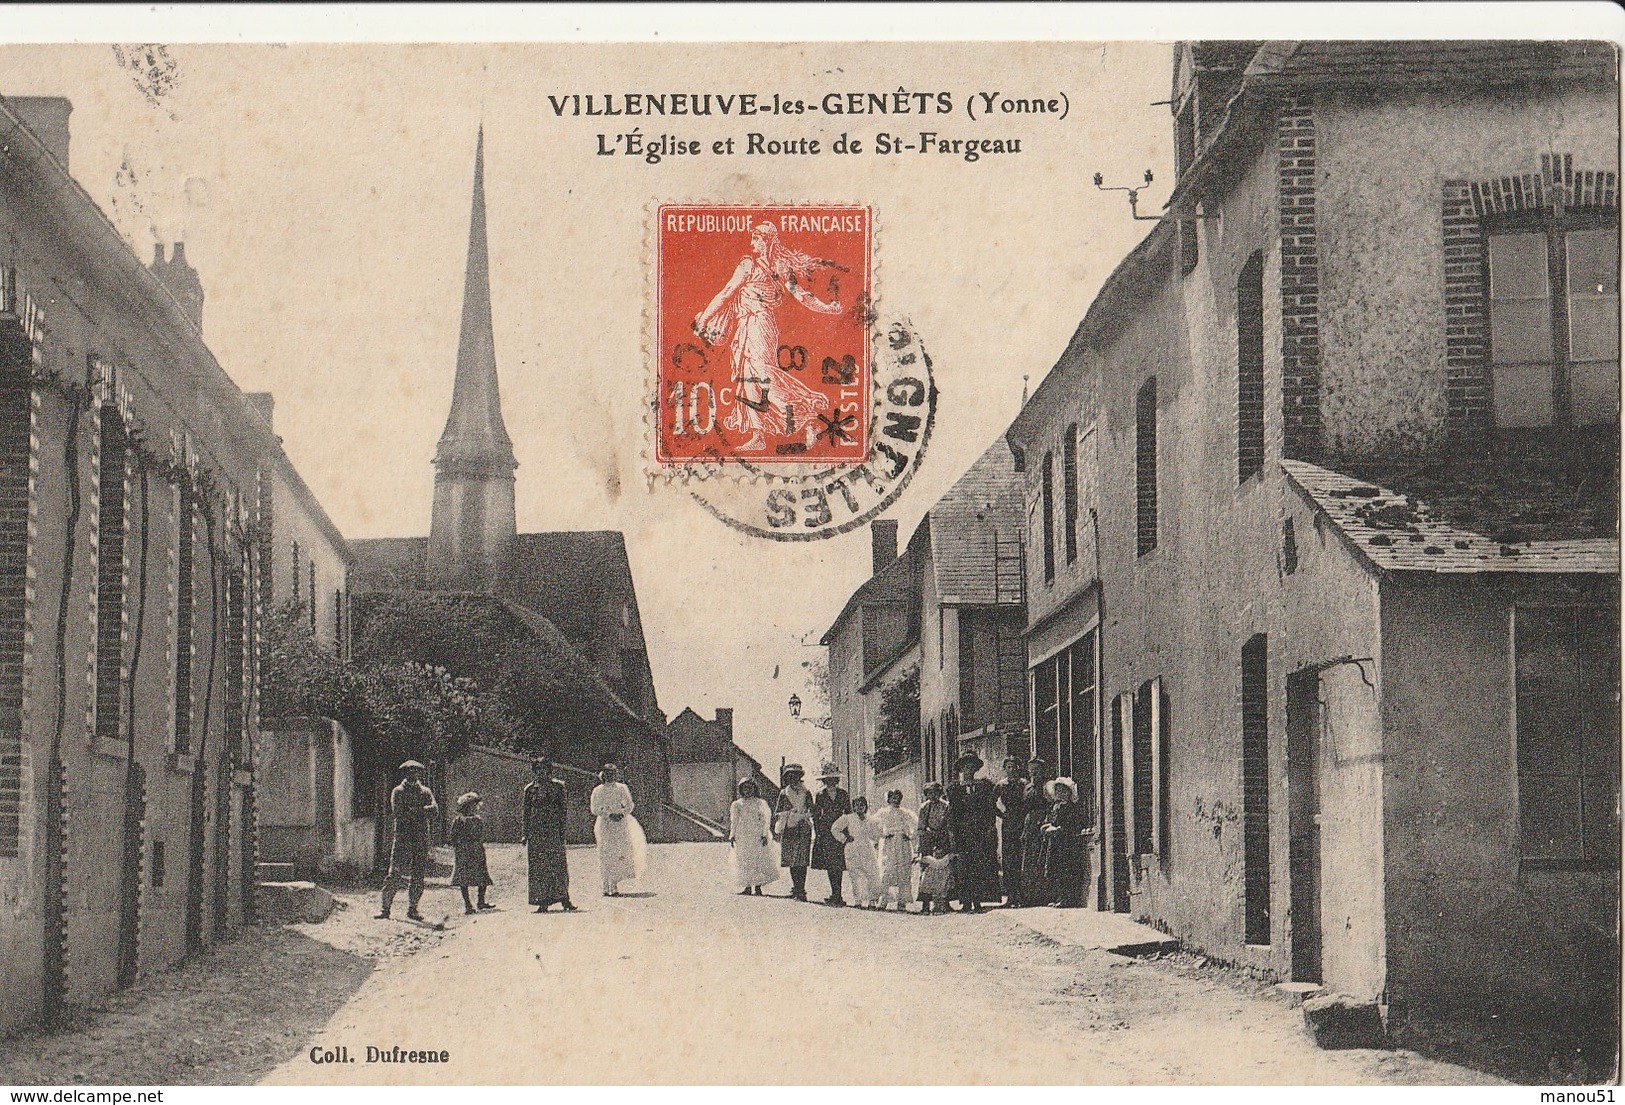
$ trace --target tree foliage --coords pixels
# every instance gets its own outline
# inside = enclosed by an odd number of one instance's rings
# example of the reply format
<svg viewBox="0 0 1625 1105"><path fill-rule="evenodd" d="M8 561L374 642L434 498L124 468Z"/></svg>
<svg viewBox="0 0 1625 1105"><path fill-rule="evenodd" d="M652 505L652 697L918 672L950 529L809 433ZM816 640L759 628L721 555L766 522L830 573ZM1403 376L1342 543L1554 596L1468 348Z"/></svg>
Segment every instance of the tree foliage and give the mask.
<svg viewBox="0 0 1625 1105"><path fill-rule="evenodd" d="M473 680L458 677L442 666L413 660L381 659L346 662L316 640L300 602L289 602L271 613L264 626L265 653L262 667L261 712L266 718L323 717L339 721L356 738L358 748L381 761L445 759L460 754L480 730L486 706Z"/></svg>
<svg viewBox="0 0 1625 1105"><path fill-rule="evenodd" d="M881 701L871 765L876 772L882 772L919 758L921 753L920 700L920 673L917 665L881 688Z"/></svg>
<svg viewBox="0 0 1625 1105"><path fill-rule="evenodd" d="M364 596L358 603L355 649L359 661L374 663L420 663L442 669L478 688L478 720L475 737L480 743L522 751L549 751L567 762L587 764L617 757L629 740L647 737L647 724L629 712L563 635L543 619L527 620L503 604L484 596L435 593L389 593Z"/></svg>

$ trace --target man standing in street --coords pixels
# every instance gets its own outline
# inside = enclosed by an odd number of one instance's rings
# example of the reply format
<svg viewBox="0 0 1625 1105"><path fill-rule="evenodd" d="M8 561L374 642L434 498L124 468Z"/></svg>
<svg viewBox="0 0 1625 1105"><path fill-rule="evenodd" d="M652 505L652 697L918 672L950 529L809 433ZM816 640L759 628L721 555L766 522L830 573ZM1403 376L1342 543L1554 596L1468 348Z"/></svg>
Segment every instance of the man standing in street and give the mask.
<svg viewBox="0 0 1625 1105"><path fill-rule="evenodd" d="M381 910L376 919L389 919L395 894L403 884L407 887L409 898L408 919L423 920L418 908L423 892L428 853L428 818L439 810L431 790L422 783L425 766L416 760L406 760L399 769L405 777L390 795L390 807L393 820L393 838L388 872L383 885Z"/></svg>
<svg viewBox="0 0 1625 1105"><path fill-rule="evenodd" d="M844 843L833 835L833 824L842 816L851 812L849 793L839 786L841 776L833 764L826 764L819 778L822 787L815 799L813 809L814 836L811 866L827 872L831 893L825 900L828 905L845 906L842 888L845 870Z"/></svg>
<svg viewBox="0 0 1625 1105"><path fill-rule="evenodd" d="M1022 905L1021 892L1023 869L1024 822L1027 809L1027 781L1022 761L1012 755L1004 760L1005 780L996 787L996 798L1000 829L1000 847L1001 877L1005 908L1014 908Z"/></svg>

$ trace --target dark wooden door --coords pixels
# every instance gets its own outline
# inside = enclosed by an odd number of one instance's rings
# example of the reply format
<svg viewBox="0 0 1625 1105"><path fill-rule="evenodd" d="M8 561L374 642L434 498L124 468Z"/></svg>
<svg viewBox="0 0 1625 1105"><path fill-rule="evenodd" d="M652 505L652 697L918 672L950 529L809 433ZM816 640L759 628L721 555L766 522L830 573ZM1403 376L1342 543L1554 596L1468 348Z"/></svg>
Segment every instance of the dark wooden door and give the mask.
<svg viewBox="0 0 1625 1105"><path fill-rule="evenodd" d="M1287 684L1287 762L1288 772L1290 917L1292 980L1317 983L1322 979L1321 846L1319 766L1321 738L1321 709L1319 701L1319 670L1309 670L1290 675Z"/></svg>

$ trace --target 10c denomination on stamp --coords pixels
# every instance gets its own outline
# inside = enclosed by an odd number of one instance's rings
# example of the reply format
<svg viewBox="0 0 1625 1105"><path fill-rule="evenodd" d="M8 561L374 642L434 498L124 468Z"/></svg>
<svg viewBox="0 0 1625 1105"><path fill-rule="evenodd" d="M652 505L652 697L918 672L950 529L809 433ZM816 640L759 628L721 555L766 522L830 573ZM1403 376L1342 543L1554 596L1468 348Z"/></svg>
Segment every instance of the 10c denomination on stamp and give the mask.
<svg viewBox="0 0 1625 1105"><path fill-rule="evenodd" d="M862 462L869 454L872 384L869 306L872 289L872 212L862 205L673 205L657 207L655 237L655 461L666 468L711 463L832 465Z"/></svg>

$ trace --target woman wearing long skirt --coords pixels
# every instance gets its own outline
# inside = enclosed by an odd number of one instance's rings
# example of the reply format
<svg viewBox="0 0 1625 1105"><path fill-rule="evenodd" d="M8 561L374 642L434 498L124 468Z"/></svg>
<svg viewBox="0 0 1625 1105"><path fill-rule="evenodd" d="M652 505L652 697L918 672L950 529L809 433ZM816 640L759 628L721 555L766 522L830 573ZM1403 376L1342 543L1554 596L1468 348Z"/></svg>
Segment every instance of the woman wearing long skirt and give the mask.
<svg viewBox="0 0 1625 1105"><path fill-rule="evenodd" d="M790 870L792 882L791 899L806 902L806 878L811 859L814 831L812 822L813 798L804 783L804 770L800 764L790 763L781 772L781 789L776 801L773 824L774 837L781 847L780 866Z"/></svg>
<svg viewBox="0 0 1625 1105"><path fill-rule="evenodd" d="M904 912L913 895L912 879L913 845L917 827L917 818L912 812L902 808L903 791L894 789L887 793L887 805L874 817L880 834L881 905L885 907L889 893L895 892L897 908Z"/></svg>
<svg viewBox="0 0 1625 1105"><path fill-rule="evenodd" d="M1048 841L1047 877L1050 889L1060 907L1074 908L1084 906L1091 878L1090 867L1090 847L1093 837L1092 815L1076 800L1075 784L1064 776L1050 784L1054 803L1041 829Z"/></svg>
<svg viewBox="0 0 1625 1105"><path fill-rule="evenodd" d="M527 850L528 882L528 900L540 914L556 903L566 912L577 911L570 899L566 846L567 790L563 781L552 776L552 762L546 758L536 758L532 764L535 780L526 786L523 793L523 841Z"/></svg>
<svg viewBox="0 0 1625 1105"><path fill-rule="evenodd" d="M619 779L618 766L606 763L599 774L601 781L591 793L588 806L595 819L594 829L604 896L619 896L619 882L642 877L646 864L646 840L640 825L632 815L634 804L630 791Z"/></svg>
<svg viewBox="0 0 1625 1105"><path fill-rule="evenodd" d="M771 836L772 813L765 800L761 799L758 785L750 778L739 781L738 796L731 805L729 835L734 871L740 894L761 896L764 886L779 879L779 863Z"/></svg>
<svg viewBox="0 0 1625 1105"><path fill-rule="evenodd" d="M1046 788L1053 775L1048 761L1034 757L1029 764L1029 778L1024 797L1024 820L1022 836L1021 903L1025 906L1042 906L1050 903L1052 896L1046 872L1050 835L1041 831L1053 803Z"/></svg>

